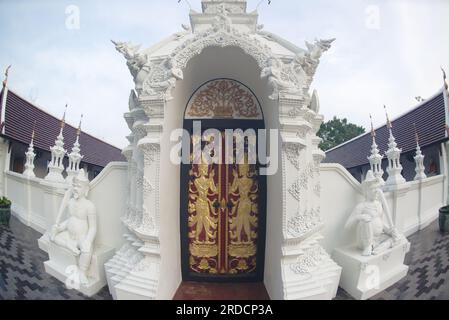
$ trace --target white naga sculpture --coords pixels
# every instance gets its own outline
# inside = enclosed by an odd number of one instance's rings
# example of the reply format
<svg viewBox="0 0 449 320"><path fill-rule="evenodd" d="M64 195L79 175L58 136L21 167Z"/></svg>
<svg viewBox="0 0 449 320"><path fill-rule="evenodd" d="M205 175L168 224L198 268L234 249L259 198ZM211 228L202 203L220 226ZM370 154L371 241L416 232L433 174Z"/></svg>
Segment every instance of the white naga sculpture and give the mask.
<svg viewBox="0 0 449 320"><path fill-rule="evenodd" d="M89 188L89 181L84 170L80 170L79 174L73 178L72 186L66 193L61 204L55 224L52 228L50 236L50 240L56 244L69 250L78 258L78 267L79 283L85 285L89 282L87 272L90 266L94 242L97 230L97 222L95 205L87 199ZM68 208L69 216L67 220L60 222L63 214L66 208Z"/></svg>
<svg viewBox="0 0 449 320"><path fill-rule="evenodd" d="M369 170L362 185L365 193L365 201L357 205L347 222L344 228L348 228L356 223L357 225L357 240L358 246L362 251L363 256L377 255L386 250L391 248L401 241L403 236L399 234L392 220L387 202L383 192L380 188L381 185L378 179L374 176L373 172Z"/></svg>

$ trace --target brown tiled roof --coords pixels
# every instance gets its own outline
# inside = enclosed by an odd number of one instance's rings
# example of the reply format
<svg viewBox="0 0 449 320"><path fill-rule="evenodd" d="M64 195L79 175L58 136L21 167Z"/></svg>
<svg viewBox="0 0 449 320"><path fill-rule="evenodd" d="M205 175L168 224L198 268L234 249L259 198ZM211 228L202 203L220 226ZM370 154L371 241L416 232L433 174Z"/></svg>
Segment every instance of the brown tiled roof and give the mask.
<svg viewBox="0 0 449 320"><path fill-rule="evenodd" d="M428 146L448 139L444 125L447 123L444 97L445 91L441 92L405 114L392 121L394 135L399 148L405 153L416 149L415 134L413 124L415 123L419 135L421 147ZM370 154L372 140L370 132L334 148L326 152L326 159L322 162L329 163L339 163L347 169L370 163L367 158ZM382 155L387 149L389 133L386 125L376 129L376 140Z"/></svg>
<svg viewBox="0 0 449 320"><path fill-rule="evenodd" d="M33 125L36 120L34 146L45 151L50 151L50 147L54 145L56 138L60 131L60 120L27 101L8 89L4 122L5 128L4 135L9 138L29 145L32 132ZM84 155L83 162L104 167L111 161L126 161L122 154L120 149L109 144L82 131L79 139L81 146L81 154ZM76 137L76 128L70 125L66 124L63 132L65 148L70 152Z"/></svg>

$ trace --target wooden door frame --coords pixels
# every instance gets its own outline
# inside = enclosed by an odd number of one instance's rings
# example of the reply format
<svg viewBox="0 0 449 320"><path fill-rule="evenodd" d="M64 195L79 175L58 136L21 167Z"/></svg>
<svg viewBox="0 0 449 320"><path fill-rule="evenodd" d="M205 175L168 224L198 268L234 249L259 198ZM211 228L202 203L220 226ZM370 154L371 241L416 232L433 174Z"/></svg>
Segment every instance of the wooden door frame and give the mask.
<svg viewBox="0 0 449 320"><path fill-rule="evenodd" d="M259 201L257 251L256 260L256 272L252 274L222 275L200 274L191 272L189 264L189 249L188 226L188 210L189 192L188 188L189 178L189 171L191 168L191 164L181 164L180 181L180 230L181 252L181 263L182 277L183 281L220 282L263 282L265 261L266 226L267 180L265 175L258 175L259 193ZM189 119L184 121L183 127L191 134L193 130L193 121L201 121L201 126L202 132L210 128L214 128L218 130L231 129L253 129L257 132L258 129L265 129L264 120L216 119L218 120L209 119L205 120L201 119ZM256 168L260 170L261 165L258 163Z"/></svg>

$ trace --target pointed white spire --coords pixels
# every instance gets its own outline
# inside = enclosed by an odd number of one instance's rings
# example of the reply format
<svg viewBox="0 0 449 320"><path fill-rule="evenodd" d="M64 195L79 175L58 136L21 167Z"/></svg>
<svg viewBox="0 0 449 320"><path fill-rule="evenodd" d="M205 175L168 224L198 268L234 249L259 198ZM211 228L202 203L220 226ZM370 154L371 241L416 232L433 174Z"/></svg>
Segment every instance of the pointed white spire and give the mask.
<svg viewBox="0 0 449 320"><path fill-rule="evenodd" d="M67 169L67 173L66 182L71 183L74 177L79 173L80 169L80 164L83 157L85 157L80 154L80 147L79 138L81 131L81 127L83 116L82 114L81 117L77 131L76 140L72 148L71 152L68 156L69 160L69 164Z"/></svg>
<svg viewBox="0 0 449 320"><path fill-rule="evenodd" d="M392 124L390 120L385 106L384 105L387 121L387 126L389 130L389 139L388 150L386 151L386 155L388 159L388 165L387 169L388 177L386 184L388 186L392 186L401 184L406 182L404 178L401 173L403 169L400 161L400 157L402 150L398 148L392 130Z"/></svg>
<svg viewBox="0 0 449 320"><path fill-rule="evenodd" d="M61 123L61 127L60 132L57 138L53 147L50 147L51 153L51 160L47 167L49 171L45 179L49 181L63 183L65 180L62 174L64 170L64 166L63 161L65 155L67 151L64 148L64 142L63 131L65 124L65 119L67 107L66 103L64 114Z"/></svg>
<svg viewBox="0 0 449 320"><path fill-rule="evenodd" d="M414 178L414 180L419 180L426 179L427 177L425 173L424 160L425 156L422 154L419 143L419 136L415 124L412 125L414 125L416 141L417 146L416 149L416 153L414 158L415 162L415 170L416 174Z"/></svg>
<svg viewBox="0 0 449 320"><path fill-rule="evenodd" d="M34 147L33 142L34 144L35 130L35 126L36 122L35 120L33 127L33 129L30 143L27 152L25 153L26 157L25 170L23 173L27 178L34 177L35 177L34 168L35 168L34 164L34 160L36 155L34 151Z"/></svg>
<svg viewBox="0 0 449 320"><path fill-rule="evenodd" d="M376 133L374 130L372 118L371 114L370 113L371 125L371 133L372 139L371 154L368 158L370 164L371 170L375 176L381 184L384 184L383 176L384 172L382 168L382 161L383 157L380 153L376 141Z"/></svg>

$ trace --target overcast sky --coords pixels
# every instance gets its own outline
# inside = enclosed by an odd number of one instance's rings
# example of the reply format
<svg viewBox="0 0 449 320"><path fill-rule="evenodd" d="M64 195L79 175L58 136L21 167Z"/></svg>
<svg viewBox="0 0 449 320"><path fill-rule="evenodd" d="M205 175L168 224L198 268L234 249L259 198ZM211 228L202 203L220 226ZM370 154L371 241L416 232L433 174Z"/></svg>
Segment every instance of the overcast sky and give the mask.
<svg viewBox="0 0 449 320"><path fill-rule="evenodd" d="M126 146L125 136L129 133L122 114L127 111L128 96L133 83L125 62L110 43L110 39L135 42L148 47L171 34L182 30L181 23L188 24L188 6L186 0L152 0L120 1L103 0L73 1L55 0L0 0L0 67L3 71L11 63L9 87L16 92L58 117L62 115L65 103L69 103L68 122L76 125L84 112L84 130L119 147ZM449 0L330 0L301 1L273 0L268 7L266 0L259 5L260 22L265 28L304 48L304 41L316 38L337 38L334 46L323 58L312 86L319 91L322 112L327 120L335 115L369 128L369 113L373 113L375 125L384 124L383 104L387 105L393 118L416 105L415 96L429 97L442 88L440 65L449 69ZM80 13L80 29L68 28L66 9L71 5L76 5ZM190 0L192 7L200 12L200 0ZM249 11L255 9L260 0L249 0Z"/></svg>

